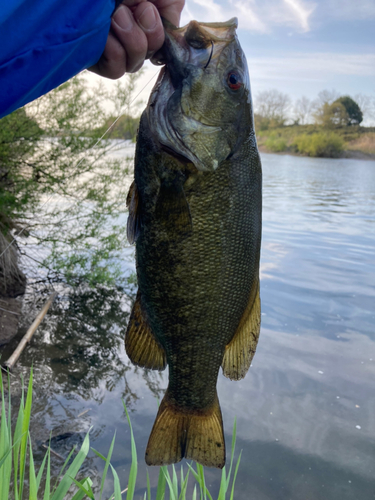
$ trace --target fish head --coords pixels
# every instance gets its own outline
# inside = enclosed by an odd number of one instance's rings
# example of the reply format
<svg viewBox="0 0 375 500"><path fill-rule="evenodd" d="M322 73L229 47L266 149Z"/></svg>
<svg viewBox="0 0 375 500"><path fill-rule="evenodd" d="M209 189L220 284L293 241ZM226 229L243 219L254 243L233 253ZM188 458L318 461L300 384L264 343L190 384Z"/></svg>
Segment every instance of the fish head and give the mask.
<svg viewBox="0 0 375 500"><path fill-rule="evenodd" d="M154 55L151 61L155 64L164 64L156 84L151 94L147 109L148 118L151 134L164 150L177 157L192 163L200 171L215 171L222 161L235 154L240 145L254 133L250 85L246 58L236 37L237 18L224 23L199 23L193 20L186 27L178 28L165 21L165 42L161 50Z"/></svg>

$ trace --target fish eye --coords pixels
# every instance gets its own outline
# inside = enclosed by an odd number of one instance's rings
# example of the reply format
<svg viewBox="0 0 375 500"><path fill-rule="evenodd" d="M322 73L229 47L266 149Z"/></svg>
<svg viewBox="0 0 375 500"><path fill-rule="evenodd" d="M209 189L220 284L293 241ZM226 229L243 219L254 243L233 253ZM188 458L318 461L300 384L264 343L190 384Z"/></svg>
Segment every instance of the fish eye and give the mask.
<svg viewBox="0 0 375 500"><path fill-rule="evenodd" d="M230 71L227 76L227 83L230 89L234 90L238 90L242 87L243 83L241 77L238 72L234 71Z"/></svg>

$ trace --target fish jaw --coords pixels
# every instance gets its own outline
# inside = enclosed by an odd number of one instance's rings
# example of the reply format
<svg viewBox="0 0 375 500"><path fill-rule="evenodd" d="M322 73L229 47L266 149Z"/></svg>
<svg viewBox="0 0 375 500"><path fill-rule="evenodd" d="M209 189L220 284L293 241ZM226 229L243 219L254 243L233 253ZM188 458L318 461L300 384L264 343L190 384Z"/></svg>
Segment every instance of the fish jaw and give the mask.
<svg viewBox="0 0 375 500"><path fill-rule="evenodd" d="M167 27L165 44L161 53L154 58L154 62L161 61L166 63L152 92L147 110L150 130L156 142L163 149L194 164L198 171L211 172L217 169L220 164L233 153L237 143L239 128L247 129L231 118L243 108L243 112L248 115L246 121L252 123L251 98L246 60L235 36L236 20L232 20L225 23L199 23L193 21L183 28ZM226 75L235 66L243 79L243 88L237 92L237 96L227 88Z"/></svg>

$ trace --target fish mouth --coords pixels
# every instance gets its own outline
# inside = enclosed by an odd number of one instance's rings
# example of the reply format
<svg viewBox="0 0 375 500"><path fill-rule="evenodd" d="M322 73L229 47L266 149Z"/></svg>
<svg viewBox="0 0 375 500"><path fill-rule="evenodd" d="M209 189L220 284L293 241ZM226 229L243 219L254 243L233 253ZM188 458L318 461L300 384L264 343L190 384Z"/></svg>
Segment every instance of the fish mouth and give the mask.
<svg viewBox="0 0 375 500"><path fill-rule="evenodd" d="M217 126L209 123L184 112L184 107L181 100L183 93L188 93L192 78L198 77L211 63L212 59L218 56L223 46L232 40L237 23L235 18L225 23L199 23L193 21L183 28L176 28L167 21L163 20L165 28L165 41L163 47L151 58L151 62L156 65L164 64L150 97L148 108L148 117L151 133L162 149L184 163L193 163L197 169L204 172L216 170L219 162L212 158L208 161L201 161L186 143L191 141L191 136L197 133L201 135L212 134L222 129ZM216 35L219 29L225 34L221 38Z"/></svg>

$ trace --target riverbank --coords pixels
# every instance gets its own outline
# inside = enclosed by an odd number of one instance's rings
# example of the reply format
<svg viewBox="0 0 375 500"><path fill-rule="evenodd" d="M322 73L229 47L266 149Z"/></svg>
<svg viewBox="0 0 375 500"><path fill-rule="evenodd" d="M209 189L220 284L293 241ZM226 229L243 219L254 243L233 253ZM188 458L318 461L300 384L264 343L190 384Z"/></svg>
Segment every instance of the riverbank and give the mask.
<svg viewBox="0 0 375 500"><path fill-rule="evenodd" d="M260 131L257 134L258 145L261 152L287 154L299 156L303 156L337 158L349 158L365 160L375 160L375 127L364 127L356 126L327 129L314 125L306 125L302 126L294 125Z"/></svg>

